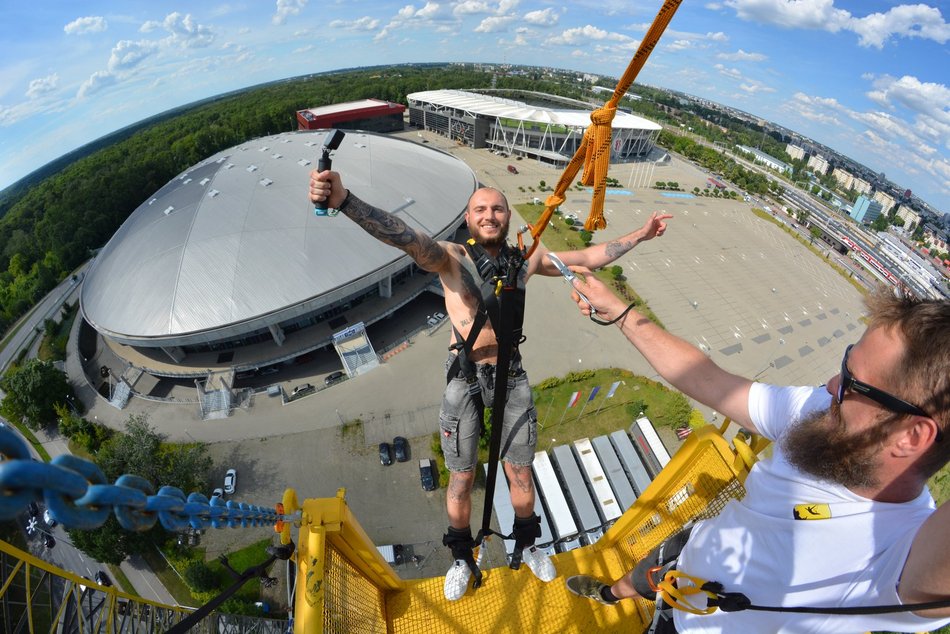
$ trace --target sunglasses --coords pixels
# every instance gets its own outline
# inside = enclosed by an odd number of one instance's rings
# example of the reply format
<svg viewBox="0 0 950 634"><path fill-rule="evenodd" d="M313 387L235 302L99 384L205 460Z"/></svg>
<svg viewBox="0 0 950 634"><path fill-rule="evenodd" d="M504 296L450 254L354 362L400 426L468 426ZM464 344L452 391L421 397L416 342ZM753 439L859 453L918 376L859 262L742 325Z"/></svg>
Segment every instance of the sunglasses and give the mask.
<svg viewBox="0 0 950 634"><path fill-rule="evenodd" d="M930 414L921 408L871 385L855 379L848 368L847 363L850 352L854 344L847 347L842 360L839 383L836 398L838 404L842 403L846 391L851 390L862 395L879 404L887 410L897 413L921 416L931 418ZM938 428L936 440L941 441L943 437L942 431Z"/></svg>

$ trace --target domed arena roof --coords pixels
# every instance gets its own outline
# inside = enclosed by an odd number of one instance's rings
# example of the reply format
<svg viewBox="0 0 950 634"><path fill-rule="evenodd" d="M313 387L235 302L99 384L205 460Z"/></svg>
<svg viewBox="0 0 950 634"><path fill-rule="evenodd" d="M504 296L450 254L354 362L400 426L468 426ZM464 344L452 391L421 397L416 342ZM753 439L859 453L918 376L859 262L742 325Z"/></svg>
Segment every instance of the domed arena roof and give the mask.
<svg viewBox="0 0 950 634"><path fill-rule="evenodd" d="M207 342L280 322L330 302L393 272L396 264L404 265L408 258L402 251L380 243L344 215L317 217L308 199L308 177L320 157L327 131L286 133L257 139L218 153L176 177L134 211L98 255L83 283L80 302L85 319L103 334L130 345L160 346ZM448 237L459 223L469 197L478 184L475 175L465 163L444 152L393 137L349 131L333 155L333 169L341 172L345 186L368 203L396 213L411 227L440 239Z"/></svg>

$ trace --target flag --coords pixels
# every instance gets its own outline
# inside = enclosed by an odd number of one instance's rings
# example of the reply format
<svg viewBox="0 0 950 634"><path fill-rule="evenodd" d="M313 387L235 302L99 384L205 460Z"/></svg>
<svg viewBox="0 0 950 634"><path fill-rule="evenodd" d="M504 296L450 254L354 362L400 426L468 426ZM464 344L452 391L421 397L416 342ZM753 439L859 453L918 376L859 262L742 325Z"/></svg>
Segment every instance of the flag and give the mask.
<svg viewBox="0 0 950 634"><path fill-rule="evenodd" d="M596 387L593 387L589 396L587 400L588 402L592 401L595 397L599 390L599 386L594 386Z"/></svg>
<svg viewBox="0 0 950 634"><path fill-rule="evenodd" d="M622 381L617 381L612 384L611 387L606 396L606 398L610 398L614 396L615 393L621 382Z"/></svg>
<svg viewBox="0 0 950 634"><path fill-rule="evenodd" d="M571 396L568 404L568 408L574 407L579 401L580 392L579 391L575 391Z"/></svg>

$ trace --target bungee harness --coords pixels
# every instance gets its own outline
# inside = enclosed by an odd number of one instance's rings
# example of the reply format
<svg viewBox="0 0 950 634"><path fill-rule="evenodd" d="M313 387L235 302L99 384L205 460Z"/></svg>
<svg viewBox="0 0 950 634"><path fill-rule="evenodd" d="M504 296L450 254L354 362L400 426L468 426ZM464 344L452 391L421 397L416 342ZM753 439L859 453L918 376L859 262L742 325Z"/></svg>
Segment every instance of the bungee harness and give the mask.
<svg viewBox="0 0 950 634"><path fill-rule="evenodd" d="M541 534L539 517L534 514L528 518L517 518L511 535L502 535L490 529L493 496L496 482L511 362L519 358L518 346L526 339L522 333L525 302L525 287L519 283L521 271L526 261L525 251L505 244L501 249L497 257L493 257L473 239L469 239L464 245L481 279L479 303L468 337L463 338L453 323L455 342L449 349L457 354L447 373L448 382L461 374L468 383L469 395L481 397L481 391L478 383L476 366L471 357L474 344L485 323L490 321L497 340L498 352L495 369L488 465L482 524L475 538L470 537L472 532L450 528L443 538L443 544L451 549L455 558L466 562L473 575L472 588L480 588L482 576L474 557L473 548L494 533L504 539L515 539L516 547L510 565L514 570L520 567L522 549L534 543L534 539Z"/></svg>

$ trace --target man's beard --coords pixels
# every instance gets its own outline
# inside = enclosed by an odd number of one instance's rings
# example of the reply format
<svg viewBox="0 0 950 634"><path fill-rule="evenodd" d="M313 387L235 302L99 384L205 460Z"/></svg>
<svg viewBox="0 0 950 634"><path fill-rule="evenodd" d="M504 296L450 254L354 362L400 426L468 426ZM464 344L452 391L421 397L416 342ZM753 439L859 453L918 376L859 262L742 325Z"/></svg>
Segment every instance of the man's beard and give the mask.
<svg viewBox="0 0 950 634"><path fill-rule="evenodd" d="M481 246L488 249L494 249L501 248L506 242L509 229L509 222L499 226L499 231L497 236L492 238L485 238L477 225L469 226L469 233L475 240Z"/></svg>
<svg viewBox="0 0 950 634"><path fill-rule="evenodd" d="M804 418L792 426L781 440L781 446L790 464L805 472L822 479L836 483L850 489L869 488L878 485L876 455L882 441L887 438L893 420L889 417L860 434L848 433L840 415L840 405L834 400L829 409L815 412Z"/></svg>

